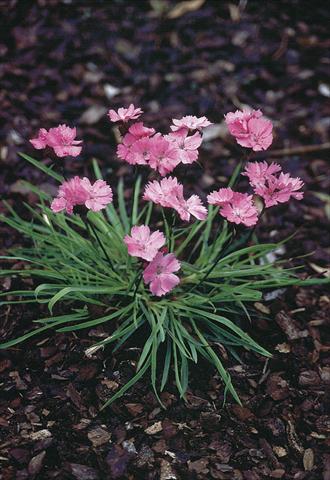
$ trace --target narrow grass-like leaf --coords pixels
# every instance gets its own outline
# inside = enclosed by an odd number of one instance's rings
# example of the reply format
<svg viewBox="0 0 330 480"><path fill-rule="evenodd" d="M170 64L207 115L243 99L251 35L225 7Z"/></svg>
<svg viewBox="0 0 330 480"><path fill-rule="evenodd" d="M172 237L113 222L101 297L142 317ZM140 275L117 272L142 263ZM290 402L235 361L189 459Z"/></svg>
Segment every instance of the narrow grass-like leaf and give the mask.
<svg viewBox="0 0 330 480"><path fill-rule="evenodd" d="M24 159L33 165L37 168L53 178L59 182L62 183L64 180L63 176L60 175L55 172L49 167L48 167L41 162L19 151L19 155Z"/></svg>
<svg viewBox="0 0 330 480"><path fill-rule="evenodd" d="M137 372L135 376L131 379L117 392L108 400L102 405L101 410L102 410L113 403L113 402L119 398L129 389L141 378L142 378L145 373L149 367L150 365L150 361L146 363L145 363L143 367Z"/></svg>

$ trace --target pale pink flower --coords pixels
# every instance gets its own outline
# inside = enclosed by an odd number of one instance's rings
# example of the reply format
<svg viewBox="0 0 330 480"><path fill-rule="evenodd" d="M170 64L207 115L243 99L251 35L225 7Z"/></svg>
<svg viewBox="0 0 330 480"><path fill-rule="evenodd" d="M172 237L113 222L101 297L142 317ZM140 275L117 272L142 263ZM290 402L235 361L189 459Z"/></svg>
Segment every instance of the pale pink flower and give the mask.
<svg viewBox="0 0 330 480"><path fill-rule="evenodd" d="M55 128L51 128L48 133L46 140L48 146L53 148L55 153L58 157L71 156L75 157L79 155L82 149L83 148L79 145L83 142L79 140L75 140L76 134L76 128L71 128L64 124L62 124Z"/></svg>
<svg viewBox="0 0 330 480"><path fill-rule="evenodd" d="M225 203L221 206L219 211L220 215L226 218L230 222L237 224L243 224L248 227L252 226L256 224L258 220L258 213L257 209L253 203L252 196L245 193L233 192L233 196L229 202Z"/></svg>
<svg viewBox="0 0 330 480"><path fill-rule="evenodd" d="M39 130L38 135L36 138L30 139L30 143L37 149L42 149L46 148L47 144L47 140L48 132L46 129L42 128L40 129Z"/></svg>
<svg viewBox="0 0 330 480"><path fill-rule="evenodd" d="M105 181L100 179L95 181L92 185L88 178L84 177L82 181L83 184L87 190L89 194L89 198L85 201L85 207L95 212L99 211L105 208L108 204L112 203L113 197L112 189Z"/></svg>
<svg viewBox="0 0 330 480"><path fill-rule="evenodd" d="M139 226L133 226L131 230L131 234L125 236L124 241L128 249L128 253L132 256L141 258L147 261L152 261L155 257L161 247L163 247L166 241L163 233L158 230L152 233L150 231L150 227L143 225Z"/></svg>
<svg viewBox="0 0 330 480"><path fill-rule="evenodd" d="M124 136L121 144L118 145L117 150L117 154L120 159L125 160L129 163L134 163L134 159L129 158L132 146L139 140L146 137L149 137L155 133L155 131L153 128L149 128L144 126L143 122L137 122L130 126L128 132Z"/></svg>
<svg viewBox="0 0 330 480"><path fill-rule="evenodd" d="M221 188L217 191L214 191L209 194L207 198L209 204L214 205L221 206L229 202L232 198L234 193L232 189L230 187L228 188Z"/></svg>
<svg viewBox="0 0 330 480"><path fill-rule="evenodd" d="M281 166L275 163L267 164L267 161L261 162L248 162L242 175L248 177L250 185L255 188L264 185L265 181L269 179L273 175L281 171Z"/></svg>
<svg viewBox="0 0 330 480"><path fill-rule="evenodd" d="M184 164L191 164L197 160L198 156L198 149L202 142L202 137L199 132L195 132L192 136L187 136L189 131L186 127L181 129L173 132L165 136L166 140L167 140L175 144L178 150L179 161Z"/></svg>
<svg viewBox="0 0 330 480"><path fill-rule="evenodd" d="M259 185L255 189L255 193L259 195L263 198L266 208L276 205L280 203L284 203L288 201L291 197L300 200L303 198L303 192L298 191L303 187L304 183L300 178L293 178L287 173L285 174L281 172L279 177L271 176L265 181L264 185Z"/></svg>
<svg viewBox="0 0 330 480"><path fill-rule="evenodd" d="M77 176L65 182L59 187L58 196L52 201L51 208L55 213L65 210L69 214L73 214L73 208L78 205L85 205L85 207L93 211L98 211L102 209L107 205L112 202L112 189L102 180L98 180L92 185L89 180L85 177L82 179Z"/></svg>
<svg viewBox="0 0 330 480"><path fill-rule="evenodd" d="M180 283L180 279L172 272L177 272L181 267L180 263L173 254L168 254L164 255L163 253L159 252L151 262L145 269L143 275L144 282L150 285L150 290L153 295L158 296L163 296L169 292Z"/></svg>
<svg viewBox="0 0 330 480"><path fill-rule="evenodd" d="M225 117L225 121L231 134L235 137L238 144L247 148L251 148L256 151L266 150L271 145L273 138L272 132L273 126L271 121L263 117L261 110L254 110L244 109L243 111L229 112Z"/></svg>
<svg viewBox="0 0 330 480"><path fill-rule="evenodd" d="M178 181L176 177L166 177L168 178L163 178L160 182L156 181L149 182L145 188L143 199L150 201L163 207L169 207L174 208L173 205L176 206L180 203L183 198L183 187Z"/></svg>
<svg viewBox="0 0 330 480"><path fill-rule="evenodd" d="M131 120L137 119L143 112L141 108L137 108L132 104L130 104L128 108L119 108L117 112L114 110L110 109L108 113L111 122L127 122Z"/></svg>
<svg viewBox="0 0 330 480"><path fill-rule="evenodd" d="M185 116L180 119L172 119L173 125L170 127L172 131L176 131L181 129L182 128L186 128L190 130L200 130L212 124L205 116L199 118L195 116L187 115L189 116Z"/></svg>
<svg viewBox="0 0 330 480"><path fill-rule="evenodd" d="M162 177L173 171L180 161L178 152L178 148L168 141L160 134L156 134L151 140L150 145L150 153L149 164L151 168L158 171Z"/></svg>
<svg viewBox="0 0 330 480"><path fill-rule="evenodd" d="M177 211L181 219L185 221L189 221L191 216L192 216L200 220L204 220L207 216L207 210L202 204L200 197L196 195L192 195L186 202L183 198L179 206L174 207Z"/></svg>

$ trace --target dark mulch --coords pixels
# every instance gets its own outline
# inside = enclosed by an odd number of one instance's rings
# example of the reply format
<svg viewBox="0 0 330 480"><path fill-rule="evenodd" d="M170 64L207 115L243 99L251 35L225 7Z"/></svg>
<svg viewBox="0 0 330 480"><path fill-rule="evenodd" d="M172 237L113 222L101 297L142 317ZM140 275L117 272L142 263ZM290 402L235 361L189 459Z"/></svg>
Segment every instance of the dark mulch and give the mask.
<svg viewBox="0 0 330 480"><path fill-rule="evenodd" d="M286 245L285 256L310 255L302 260L304 275L323 275L329 261L329 170L326 164L329 152L330 97L327 24L330 12L326 2L310 1L239 2L189 0L190 13L168 0L95 2L46 0L32 1L0 1L0 85L0 194L18 209L23 201L34 201L22 188L20 180L26 178L38 184L50 181L19 159L17 152L23 150L43 158L42 153L33 151L26 141L42 126L47 128L65 122L78 127L79 137L84 139L84 151L79 160L65 160L68 173L90 173L90 158L97 157L112 184L122 174L130 185L131 171L114 157L115 138L105 114L108 108L133 102L146 110L145 123L166 129L170 118L187 114L206 115L215 123L214 138L206 142L201 155L202 169L197 166L182 174L187 188L203 194L215 185L224 184L238 159L238 150L220 124L224 113L243 104L262 108L275 123L276 137L271 151L259 158L276 158L286 170L305 179L307 192L303 201L270 210L259 229L261 239L279 239L295 231L297 236ZM138 353L133 343L113 356L109 349L89 359L84 354L85 349L107 332L98 329L78 335L49 335L0 353L0 479L20 479L221 479L254 480L271 478L317 480L330 478L330 457L326 452L329 423L326 408L326 388L330 381L329 353L325 337L330 307L330 293L324 288L294 288L275 293L273 298L256 305L261 317L253 321L250 333L275 355L269 362L244 353L242 365L227 362L244 406L239 407L230 401L223 407L223 385L205 363L194 370L186 404L179 400L172 384L161 397L168 410L161 410L146 380L110 408L100 413L99 406L132 375ZM2 339L22 334L35 318L46 315L46 310L4 306L0 313ZM1 251L24 240L0 224ZM1 280L4 292L16 284L8 279Z"/></svg>

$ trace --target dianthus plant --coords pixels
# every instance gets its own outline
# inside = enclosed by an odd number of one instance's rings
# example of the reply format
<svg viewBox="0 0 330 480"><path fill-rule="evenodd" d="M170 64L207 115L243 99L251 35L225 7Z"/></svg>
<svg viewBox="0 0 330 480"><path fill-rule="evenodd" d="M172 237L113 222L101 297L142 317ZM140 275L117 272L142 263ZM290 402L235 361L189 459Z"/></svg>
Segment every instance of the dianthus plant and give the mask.
<svg viewBox="0 0 330 480"><path fill-rule="evenodd" d="M144 339L132 378L107 401L106 405L119 397L140 378L149 372L153 389L160 402L162 392L168 382L174 380L181 397L185 397L189 382L189 369L202 357L213 365L224 383L223 399L228 391L239 403L239 399L222 359L232 355L237 362L243 349L265 357L271 355L242 329L244 316L251 320L251 302L261 301L264 290L290 285L318 283L317 279L300 280L293 270L274 260L270 253L278 248L279 244L264 244L256 242L255 227L265 210L292 199L299 200L303 197L301 180L283 172L279 164L251 161L252 152L268 149L272 142L272 123L258 110L245 110L227 113L225 120L230 133L239 145L246 149L245 161L239 161L228 186L216 189L202 199L192 192L190 196L173 172L181 163L187 168L198 159L204 129L211 125L206 117L188 116L173 120L168 134L161 134L138 120L143 111L131 105L108 114L121 139L116 152L120 159L141 170L141 175L136 175L131 196L126 193L122 179L117 186L110 178L110 185L104 180L96 162L90 178L65 178L65 157L78 157L83 147L82 140L76 140L76 129L63 125L47 130L42 128L30 142L38 150L48 149L55 162L50 166L22 153L22 157L58 182L58 193L53 199L41 188L28 184L29 188L39 199L37 205L26 205L32 220L24 220L8 205L9 215L2 216L1 220L29 238L30 242L1 259L9 265L0 274L35 278L35 290L14 290L2 303L47 303L50 315L35 320L35 327L20 337L2 343L1 348L9 348L45 331L72 332L102 326L106 337L84 352L89 358L111 345L117 349L143 335ZM10 262L18 260L23 267L10 270ZM242 193L239 182L242 174L246 187Z"/></svg>

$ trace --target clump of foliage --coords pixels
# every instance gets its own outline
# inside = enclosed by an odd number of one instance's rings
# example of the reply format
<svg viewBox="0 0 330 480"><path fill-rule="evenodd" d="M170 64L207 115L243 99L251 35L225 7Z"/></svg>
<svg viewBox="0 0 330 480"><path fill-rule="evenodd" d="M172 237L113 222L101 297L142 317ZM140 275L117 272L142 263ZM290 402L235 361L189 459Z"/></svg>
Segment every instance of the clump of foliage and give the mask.
<svg viewBox="0 0 330 480"><path fill-rule="evenodd" d="M141 165L149 168L153 178L143 187L141 176L136 176L132 198L127 203L124 184L120 179L115 195L102 176L97 163L93 162L96 180L92 182L87 178L65 179L62 157L80 155L82 141L76 139L76 130L64 125L48 130L42 128L31 142L36 149L51 148L57 158L53 167L22 153L22 157L60 184L57 197L52 200L49 195L34 185L24 182L39 198L37 205L26 205L32 220L24 220L7 204L9 214L0 219L30 240L29 246L20 248L1 258L5 261L23 261L25 266L19 270L3 269L0 274L34 278L36 289L12 291L8 300L4 299L1 303L46 303L50 313L48 317L34 320L34 329L19 337L2 343L0 348L9 348L45 331L71 332L111 323L111 334L85 351L88 356L111 344L117 349L141 328L148 332L136 368L136 373L104 406L114 401L149 371L153 390L160 402L159 392L164 390L172 370L180 396L184 398L189 382L189 369L202 357L213 365L223 380L225 393L229 392L236 401L241 402L218 352L217 345L221 344L231 356L239 360L239 353L243 348L269 358L269 353L240 328L238 319L243 315L249 316L249 303L261 300L265 289L322 282L316 279L300 280L293 269L285 268L284 263L271 261L269 253L280 248L278 243L261 244L256 241L254 229L264 210L292 198L302 199L302 181L282 172L280 165L263 162L238 162L229 186L209 193L207 209L196 194L186 198L183 187L176 177L168 176L181 163L188 165L198 160L198 149L202 141L202 130L211 124L205 117L186 116L179 120L174 119L169 134L163 135L135 120L140 117L142 110L131 105L126 109L110 110L109 119L118 125L121 139L117 152L119 157L137 168ZM272 125L259 110L243 110L227 114L225 118L230 132L239 144L254 151L267 149L272 144ZM241 174L248 177L251 193L240 193L236 189ZM104 313L95 319L93 305L101 307ZM54 314L54 308L59 305L63 314Z"/></svg>

